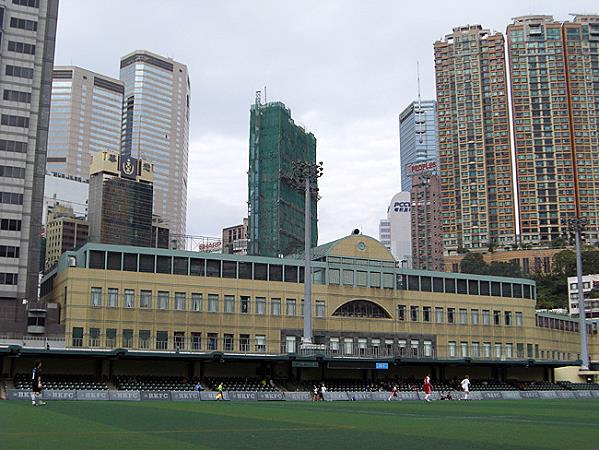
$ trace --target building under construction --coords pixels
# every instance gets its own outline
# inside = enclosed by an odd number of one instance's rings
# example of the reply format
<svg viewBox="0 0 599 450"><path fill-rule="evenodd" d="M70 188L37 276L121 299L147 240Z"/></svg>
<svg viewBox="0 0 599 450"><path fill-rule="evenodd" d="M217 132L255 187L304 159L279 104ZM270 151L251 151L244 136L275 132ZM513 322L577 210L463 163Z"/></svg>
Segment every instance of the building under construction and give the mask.
<svg viewBox="0 0 599 450"><path fill-rule="evenodd" d="M248 253L253 255L268 256L287 255L304 251L304 188L294 179L293 162L316 163L316 137L294 122L289 109L282 102L261 103L259 94L251 108L248 185ZM311 220L311 247L317 246L317 182L312 185Z"/></svg>

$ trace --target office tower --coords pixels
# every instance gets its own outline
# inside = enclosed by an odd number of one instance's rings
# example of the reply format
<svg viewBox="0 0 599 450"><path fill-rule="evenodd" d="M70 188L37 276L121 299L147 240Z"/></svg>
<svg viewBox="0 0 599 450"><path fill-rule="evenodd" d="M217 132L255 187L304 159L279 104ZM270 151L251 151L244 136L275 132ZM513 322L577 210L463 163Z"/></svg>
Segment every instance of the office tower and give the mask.
<svg viewBox="0 0 599 450"><path fill-rule="evenodd" d="M89 242L152 247L152 235L153 164L113 152L104 151L93 155L90 171L90 184L88 213L89 231Z"/></svg>
<svg viewBox="0 0 599 450"><path fill-rule="evenodd" d="M444 249L445 254L453 254L460 249L486 249L490 246L507 246L515 242L515 210L514 206L506 73L503 36L499 33L492 34L478 25L453 28L453 32L434 44L438 116L440 179Z"/></svg>
<svg viewBox="0 0 599 450"><path fill-rule="evenodd" d="M394 195L387 210L387 222L381 221L379 229L381 237L386 237L386 226L388 222L388 246L381 239L381 241L390 251L396 260L400 262L402 267L411 268L412 260L410 215L411 206L409 192L400 192Z"/></svg>
<svg viewBox="0 0 599 450"><path fill-rule="evenodd" d="M379 222L379 241L391 252L391 223L389 219L381 219Z"/></svg>
<svg viewBox="0 0 599 450"><path fill-rule="evenodd" d="M443 238L441 232L441 214L439 178L434 172L424 171L412 176L411 203L412 268L425 270L444 271L443 248Z"/></svg>
<svg viewBox="0 0 599 450"><path fill-rule="evenodd" d="M516 155L521 237L524 244L544 244L562 237L567 228L564 219L577 216L589 219L586 236L590 242L597 242L599 207L599 138L597 131L599 120L599 85L596 80L599 63L599 16L575 16L572 22L556 22L551 15L517 17L507 28L512 94L512 109Z"/></svg>
<svg viewBox="0 0 599 450"><path fill-rule="evenodd" d="M223 228L222 233L222 252L226 254L247 254L248 231L248 219L244 218L242 224L236 225L231 227Z"/></svg>
<svg viewBox="0 0 599 450"><path fill-rule="evenodd" d="M0 329L4 333L25 332L26 306L37 307L40 258L42 208L51 88L51 76L53 63L58 7L58 0L14 0L0 3L0 83L2 90L0 113L0 230L2 245L11 255L0 259Z"/></svg>
<svg viewBox="0 0 599 450"><path fill-rule="evenodd" d="M122 154L154 163L154 212L169 224L172 238L182 237L186 232L188 156L190 100L190 84L187 67L173 60L145 51L136 51L123 57L120 63L120 78L125 86L121 150Z"/></svg>
<svg viewBox="0 0 599 450"><path fill-rule="evenodd" d="M437 106L435 101L426 100L422 101L418 100L409 104L399 116L400 142L401 186L401 190L405 192L410 192L412 178L410 175L410 168L414 163L434 162L438 162Z"/></svg>
<svg viewBox="0 0 599 450"><path fill-rule="evenodd" d="M303 186L299 188L294 181L292 162L304 162L316 164L316 137L302 127L294 123L289 109L281 102L261 104L258 96L256 103L251 107L250 124L250 147L248 179L249 208L248 225L248 253L253 255L274 256L293 254L304 250L304 213L305 203ZM317 221L317 183L314 181L311 205L311 246L316 247L318 238Z"/></svg>
<svg viewBox="0 0 599 450"><path fill-rule="evenodd" d="M47 168L49 172L61 173L73 177L88 178L92 154L101 151L119 151L120 147L123 98L124 89L123 82L76 66L55 66L52 75L52 94L48 140Z"/></svg>
<svg viewBox="0 0 599 450"><path fill-rule="evenodd" d="M57 264L60 257L65 251L77 249L87 242L88 236L88 225L87 220L83 217L78 217L74 212L72 208L63 206L58 206L48 214L48 218L46 226L46 238L45 259L44 270L48 271Z"/></svg>

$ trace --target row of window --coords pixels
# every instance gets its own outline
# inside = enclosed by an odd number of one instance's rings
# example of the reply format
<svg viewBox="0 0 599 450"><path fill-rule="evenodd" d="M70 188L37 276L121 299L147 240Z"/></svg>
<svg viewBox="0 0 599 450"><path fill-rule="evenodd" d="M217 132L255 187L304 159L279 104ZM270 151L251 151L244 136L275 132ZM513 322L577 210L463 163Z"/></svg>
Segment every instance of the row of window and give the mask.
<svg viewBox="0 0 599 450"><path fill-rule="evenodd" d="M20 248L17 246L0 245L0 257L17 258L19 257L19 252Z"/></svg>
<svg viewBox="0 0 599 450"><path fill-rule="evenodd" d="M25 168L10 166L6 166L0 165L0 177L4 177L17 178L24 179L25 177Z"/></svg>
<svg viewBox="0 0 599 450"><path fill-rule="evenodd" d="M27 117L11 115L6 114L2 114L1 117L0 122L2 125L9 126L24 128L29 128L29 118Z"/></svg>
<svg viewBox="0 0 599 450"><path fill-rule="evenodd" d="M466 308L452 308L436 307L426 306L422 306L422 315L420 306L410 305L409 310L406 305L397 305L397 320L404 321L409 320L413 322L429 322L455 324L465 325L469 324L491 326L489 325L523 326L523 313L518 311L513 314L512 311L490 310L482 309L482 315L480 310L475 308L469 310Z"/></svg>
<svg viewBox="0 0 599 450"><path fill-rule="evenodd" d="M19 77L17 78L33 79L34 72L34 68L24 67L20 66L6 65L5 74L8 76Z"/></svg>
<svg viewBox="0 0 599 450"><path fill-rule="evenodd" d="M10 192L0 192L0 203L18 205L22 205L23 203L23 194Z"/></svg>
<svg viewBox="0 0 599 450"><path fill-rule="evenodd" d="M0 285L17 285L18 283L18 275L14 273L8 273L0 272Z"/></svg>
<svg viewBox="0 0 599 450"><path fill-rule="evenodd" d="M7 101L11 101L25 103L31 103L31 93L27 92L11 90L5 89L3 93L3 99Z"/></svg>
<svg viewBox="0 0 599 450"><path fill-rule="evenodd" d="M135 289L124 289L122 307L126 308L133 308L184 311L200 312L205 311L213 313L223 312L228 313L234 313L263 315L267 315L267 298L244 296L224 295L222 301L223 307L220 306L221 300L219 294L208 294L205 306L203 293L192 293L188 303L187 292L175 292L173 296L169 291L160 291L154 296L152 290L141 290L137 299ZM101 287L91 287L90 304L94 307L100 307L104 305L111 308L121 307L121 302L118 288L108 288L104 299ZM297 316L299 312L303 316L303 298L300 302L299 309L297 299L287 298L284 303L286 316ZM270 312L271 316L281 316L283 303L281 298L270 298ZM326 305L324 300L315 300L315 317L326 317Z"/></svg>
<svg viewBox="0 0 599 450"><path fill-rule="evenodd" d="M11 140L0 139L0 151L5 151L17 153L27 153L27 142L23 142Z"/></svg>
<svg viewBox="0 0 599 450"><path fill-rule="evenodd" d="M12 41L8 40L8 50L18 53L33 55L35 55L36 47L34 44L32 44L16 41Z"/></svg>
<svg viewBox="0 0 599 450"><path fill-rule="evenodd" d="M21 229L21 220L15 219L9 219L3 218L1 219L0 220L0 230L5 231L20 231Z"/></svg>
<svg viewBox="0 0 599 450"><path fill-rule="evenodd" d="M39 8L39 0L12 0L12 3L16 5L24 6L34 8Z"/></svg>
<svg viewBox="0 0 599 450"><path fill-rule="evenodd" d="M16 28L31 31L37 31L37 22L35 21L24 19L13 17L11 17L10 25L12 28Z"/></svg>
<svg viewBox="0 0 599 450"><path fill-rule="evenodd" d="M175 332L169 336L169 331L156 331L153 339L151 330L139 330L136 335L134 329L125 329L118 335L116 328L107 328L103 336L100 328L91 327L85 338L83 327L72 327L72 347L79 347L87 346L92 347L107 347L112 348L116 347L163 350L221 351L258 352L267 352L267 340L266 335L255 335L252 340L250 334L241 334L236 338L234 334L223 333L222 337L217 333L205 333L205 339L202 339L202 332L190 332L188 338L185 332Z"/></svg>

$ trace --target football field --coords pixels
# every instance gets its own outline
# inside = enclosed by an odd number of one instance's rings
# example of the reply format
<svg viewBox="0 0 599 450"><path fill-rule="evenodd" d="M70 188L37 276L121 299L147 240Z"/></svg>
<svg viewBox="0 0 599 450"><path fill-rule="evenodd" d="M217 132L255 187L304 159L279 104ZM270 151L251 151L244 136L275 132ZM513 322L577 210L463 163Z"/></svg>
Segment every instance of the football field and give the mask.
<svg viewBox="0 0 599 450"><path fill-rule="evenodd" d="M206 449L210 448L255 449L381 449L385 448L434 449L599 449L599 400L521 400L517 401L381 402L151 402L111 402L55 401L36 408L26 401L0 401L0 449L109 449Z"/></svg>

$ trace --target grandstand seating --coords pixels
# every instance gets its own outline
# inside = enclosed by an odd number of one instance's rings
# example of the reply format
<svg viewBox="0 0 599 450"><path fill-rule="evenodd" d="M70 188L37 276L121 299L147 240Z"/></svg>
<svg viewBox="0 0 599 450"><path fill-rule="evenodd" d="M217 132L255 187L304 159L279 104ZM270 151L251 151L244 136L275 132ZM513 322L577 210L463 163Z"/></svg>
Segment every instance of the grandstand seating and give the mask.
<svg viewBox="0 0 599 450"><path fill-rule="evenodd" d="M43 381L45 389L54 390L108 390L108 385L104 380L100 380L91 375L71 375L49 374L43 374ZM14 379L14 384L17 389L31 389L31 375L22 373L16 375Z"/></svg>
<svg viewBox="0 0 599 450"><path fill-rule="evenodd" d="M210 389L215 390L222 381L223 385L223 390L228 391L249 391L272 392L280 391L276 386L271 386L270 381L265 379L262 380L256 377L208 377L205 380L206 384Z"/></svg>
<svg viewBox="0 0 599 450"><path fill-rule="evenodd" d="M173 376L114 376L113 381L118 390L131 390L154 391L193 391L196 383L197 379L188 380L185 378Z"/></svg>
<svg viewBox="0 0 599 450"><path fill-rule="evenodd" d="M599 390L599 384L595 383L575 383L567 381L561 381L556 384L558 384L566 389L571 390Z"/></svg>
<svg viewBox="0 0 599 450"><path fill-rule="evenodd" d="M552 383L548 381L517 381L513 383L517 389L526 391L527 390L545 391L550 390L566 390L567 388L560 384Z"/></svg>
<svg viewBox="0 0 599 450"><path fill-rule="evenodd" d="M472 391L507 391L518 390L513 385L508 383L494 380L471 380L470 389Z"/></svg>

